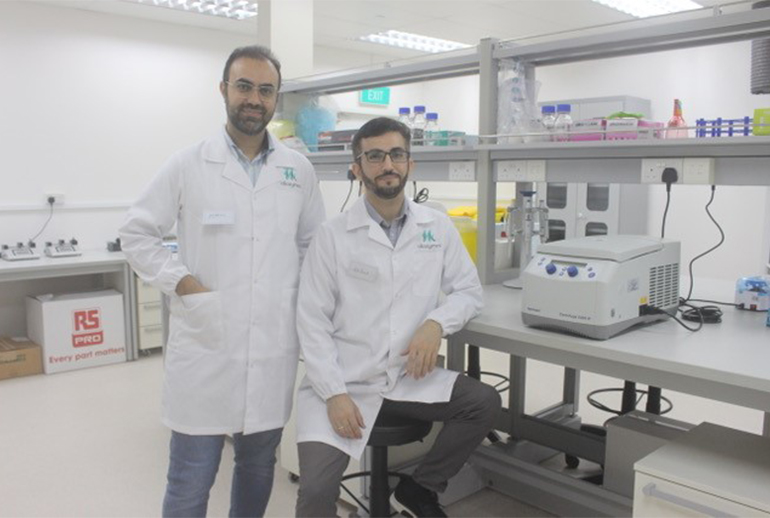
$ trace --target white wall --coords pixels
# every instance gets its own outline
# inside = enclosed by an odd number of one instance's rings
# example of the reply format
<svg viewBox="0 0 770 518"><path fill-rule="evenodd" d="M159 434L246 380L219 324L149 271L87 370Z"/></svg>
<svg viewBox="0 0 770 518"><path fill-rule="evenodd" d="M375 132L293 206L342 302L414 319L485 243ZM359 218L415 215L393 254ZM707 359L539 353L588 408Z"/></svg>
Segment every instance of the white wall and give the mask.
<svg viewBox="0 0 770 518"><path fill-rule="evenodd" d="M233 47L250 43L247 37L209 30L191 28L91 12L12 2L0 2L0 53L3 57L4 79L0 84L0 129L4 163L0 195L0 243L24 241L38 231L47 216L43 193L52 192L65 194L65 202L37 242L71 236L79 238L84 248L104 248L106 240L114 238L126 208L170 153L203 138L224 121L223 104L217 88L224 62Z"/></svg>

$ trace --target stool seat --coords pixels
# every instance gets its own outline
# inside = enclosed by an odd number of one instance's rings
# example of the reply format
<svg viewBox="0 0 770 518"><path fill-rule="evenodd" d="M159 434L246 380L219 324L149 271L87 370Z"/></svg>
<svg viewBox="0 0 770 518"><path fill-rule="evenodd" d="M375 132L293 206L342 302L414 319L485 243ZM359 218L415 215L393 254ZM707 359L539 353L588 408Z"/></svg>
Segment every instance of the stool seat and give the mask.
<svg viewBox="0 0 770 518"><path fill-rule="evenodd" d="M432 422L426 421L422 421L410 418L396 415L389 415L384 412L380 412L372 429L368 442L369 446L379 447L398 446L421 440L429 434L432 427Z"/></svg>

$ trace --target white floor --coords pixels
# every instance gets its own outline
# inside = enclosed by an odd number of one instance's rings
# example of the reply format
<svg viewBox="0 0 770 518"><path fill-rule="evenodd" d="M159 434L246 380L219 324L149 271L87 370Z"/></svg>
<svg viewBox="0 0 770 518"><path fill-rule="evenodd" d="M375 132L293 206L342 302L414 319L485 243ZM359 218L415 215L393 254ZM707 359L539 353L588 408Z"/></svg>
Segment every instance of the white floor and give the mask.
<svg viewBox="0 0 770 518"><path fill-rule="evenodd" d="M161 356L157 354L138 361L46 376L42 375L0 381L0 517L145 517L158 516L164 490L169 432L160 424L159 415L162 368ZM706 420L757 433L761 431L762 413L710 402L699 398L664 392L677 402L672 417L695 423ZM550 516L545 513L493 492L485 491L448 507L449 516ZM558 369L533 362L528 374L533 383L528 395L528 407L543 407L561 395L559 383L545 382L546 377L558 376ZM275 488L267 512L268 516L293 516L297 485L289 481L287 472L278 467ZM209 516L227 516L232 458L225 453L209 507ZM618 385L618 381L584 373L583 392L599 386ZM599 423L608 417L585 404L580 411L587 422ZM344 517L348 510L340 508Z"/></svg>
<svg viewBox="0 0 770 518"><path fill-rule="evenodd" d="M0 381L0 517L158 517L165 485L169 431L160 424L159 414L162 367L161 355L157 354L132 362L50 375L42 375ZM498 494L486 495L482 493L449 507L452 516L505 515L514 516L550 516ZM276 470L275 486L266 515L277 517L293 516L297 485L289 481L288 473L279 466ZM232 468L231 448L228 444L209 504L209 516L227 516ZM350 509L340 507L341 516L347 516Z"/></svg>

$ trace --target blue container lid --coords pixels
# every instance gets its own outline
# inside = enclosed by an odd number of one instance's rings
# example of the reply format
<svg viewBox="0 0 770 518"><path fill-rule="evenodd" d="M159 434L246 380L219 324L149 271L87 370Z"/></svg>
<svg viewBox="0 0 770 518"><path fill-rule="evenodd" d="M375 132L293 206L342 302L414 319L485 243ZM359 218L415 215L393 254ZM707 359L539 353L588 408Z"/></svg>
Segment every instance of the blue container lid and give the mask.
<svg viewBox="0 0 770 518"><path fill-rule="evenodd" d="M558 104L557 107L557 111L559 112L570 113L571 111L571 105L569 104Z"/></svg>
<svg viewBox="0 0 770 518"><path fill-rule="evenodd" d="M555 113L555 106L551 105L543 105L541 109L541 113L546 114L551 114Z"/></svg>
<svg viewBox="0 0 770 518"><path fill-rule="evenodd" d="M417 105L415 106L414 107L414 112L417 113L425 113L426 109L424 105Z"/></svg>
<svg viewBox="0 0 770 518"><path fill-rule="evenodd" d="M429 120L437 120L438 118L438 113L432 112L426 114L426 119Z"/></svg>
<svg viewBox="0 0 770 518"><path fill-rule="evenodd" d="M400 107L399 110L399 115L405 115L403 114L409 115L410 113L410 108L408 107Z"/></svg>

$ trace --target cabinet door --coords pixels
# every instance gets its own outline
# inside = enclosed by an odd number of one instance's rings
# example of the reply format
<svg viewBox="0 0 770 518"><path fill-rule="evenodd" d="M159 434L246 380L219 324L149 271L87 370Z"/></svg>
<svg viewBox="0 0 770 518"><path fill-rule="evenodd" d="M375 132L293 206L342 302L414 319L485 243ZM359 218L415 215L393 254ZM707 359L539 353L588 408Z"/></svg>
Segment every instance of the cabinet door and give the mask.
<svg viewBox="0 0 770 518"><path fill-rule="evenodd" d="M545 184L545 195L546 205L549 210L548 218L549 232L549 241L558 241L575 237L576 220L577 184L571 183L556 183L554 182Z"/></svg>
<svg viewBox="0 0 770 518"><path fill-rule="evenodd" d="M619 185L615 184L582 183L577 185L576 203L575 207L576 213L575 219L576 223L575 236L579 237L599 235L610 235L618 233L619 211L619 200L620 190Z"/></svg>

